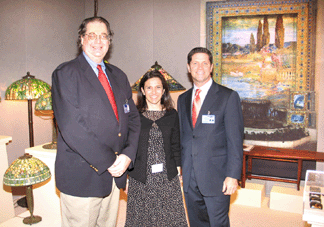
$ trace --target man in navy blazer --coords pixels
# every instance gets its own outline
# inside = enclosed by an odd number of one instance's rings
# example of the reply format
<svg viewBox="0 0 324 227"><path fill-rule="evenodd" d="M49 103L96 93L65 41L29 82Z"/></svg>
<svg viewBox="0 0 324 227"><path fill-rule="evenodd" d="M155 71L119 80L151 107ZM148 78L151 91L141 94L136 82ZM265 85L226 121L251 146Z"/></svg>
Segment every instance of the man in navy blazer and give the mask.
<svg viewBox="0 0 324 227"><path fill-rule="evenodd" d="M126 188L127 168L131 167L135 159L140 129L140 121L137 109L132 99L132 94L129 82L126 75L118 68L110 64L105 64L103 60L109 48L112 34L108 21L101 17L92 17L84 20L79 29L79 45L82 49L82 53L74 60L61 64L52 74L52 94L54 114L58 125L58 145L55 166L55 177L57 187L60 191L62 215L62 226L115 226L117 215L119 199L119 188ZM112 105L104 88L98 78L99 73L102 78L108 79L113 91L116 105ZM117 106L117 115L113 110L113 106ZM101 66L101 73L97 66Z"/></svg>
<svg viewBox="0 0 324 227"><path fill-rule="evenodd" d="M198 47L191 50L188 55L187 64L188 70L191 74L194 86L178 98L178 109L180 121L181 150L183 181L183 186L189 219L191 227L211 226L216 227L230 225L228 216L230 199L230 195L236 191L241 174L243 150L243 138L244 130L242 113L239 95L234 91L216 83L212 80L211 75L213 68L211 52L205 48ZM199 94L201 106L195 125L193 127L192 116L192 108L195 97L195 93L198 88L202 91Z"/></svg>

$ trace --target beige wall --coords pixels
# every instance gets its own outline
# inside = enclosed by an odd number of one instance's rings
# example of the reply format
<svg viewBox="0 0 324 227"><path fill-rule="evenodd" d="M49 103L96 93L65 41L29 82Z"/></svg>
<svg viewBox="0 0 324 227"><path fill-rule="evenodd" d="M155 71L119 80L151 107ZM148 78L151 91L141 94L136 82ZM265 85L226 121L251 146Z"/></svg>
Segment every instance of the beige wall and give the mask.
<svg viewBox="0 0 324 227"><path fill-rule="evenodd" d="M28 71L37 78L51 84L51 72L62 62L73 58L76 54L76 31L80 23L84 17L84 1L74 0L17 0L13 1L7 0L1 0L0 15L0 54L1 58L0 65L0 92L2 100L0 104L0 135L5 135L12 136L12 142L7 146L9 161L11 163L15 159L23 154L25 148L29 147L27 102L21 101L8 101L4 100L4 94L7 87L13 82L22 78ZM34 115L34 129L35 145L41 144L51 141L51 122L40 118Z"/></svg>
<svg viewBox="0 0 324 227"><path fill-rule="evenodd" d="M0 68L0 89L2 101L0 105L0 135L6 135L14 137L8 148L10 162L23 153L28 144L27 103L22 102L4 101L4 93L6 87L23 76L29 71L38 78L50 83L51 74L57 65L74 57L76 53L76 45L77 29L81 21L86 17L93 16L94 12L93 0L17 0L13 1L5 0L0 0L1 4L0 11L0 51L1 55ZM191 87L187 74L186 63L186 55L194 47L200 45L200 8L201 0L139 0L135 1L125 0L100 0L98 15L108 19L115 34L112 43L109 61L124 70L129 77L131 84L147 71L156 61L187 89ZM324 31L322 25L324 21L324 1L319 0L318 14L316 68L316 82L318 121L318 150L324 151L324 119L323 115L324 107L324 97L323 82L324 78L323 47ZM34 115L35 146L51 140L51 126L50 121L45 121ZM173 94L175 98L179 95Z"/></svg>

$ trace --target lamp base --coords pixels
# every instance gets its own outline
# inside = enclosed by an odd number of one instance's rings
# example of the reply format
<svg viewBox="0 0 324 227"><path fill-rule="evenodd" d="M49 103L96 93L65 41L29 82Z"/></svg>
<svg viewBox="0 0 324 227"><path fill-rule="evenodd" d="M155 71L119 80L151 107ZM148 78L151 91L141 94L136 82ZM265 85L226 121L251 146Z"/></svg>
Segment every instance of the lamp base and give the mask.
<svg viewBox="0 0 324 227"><path fill-rule="evenodd" d="M30 225L40 222L42 219L42 217L38 216L31 216L24 218L23 221L24 224L28 224Z"/></svg>

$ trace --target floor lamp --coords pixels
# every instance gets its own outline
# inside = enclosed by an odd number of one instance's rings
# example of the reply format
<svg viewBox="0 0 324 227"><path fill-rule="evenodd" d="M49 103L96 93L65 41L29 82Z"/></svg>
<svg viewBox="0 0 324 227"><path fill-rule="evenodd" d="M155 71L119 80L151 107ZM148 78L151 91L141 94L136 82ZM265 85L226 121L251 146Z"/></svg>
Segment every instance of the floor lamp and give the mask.
<svg viewBox="0 0 324 227"><path fill-rule="evenodd" d="M34 147L34 139L33 124L32 101L37 99L43 94L50 91L51 88L50 85L43 81L35 78L35 76L31 75L28 71L26 76L25 76L21 79L11 84L7 89L5 93L5 99L8 100L27 100L28 102L28 113L29 135L29 143L30 147Z"/></svg>

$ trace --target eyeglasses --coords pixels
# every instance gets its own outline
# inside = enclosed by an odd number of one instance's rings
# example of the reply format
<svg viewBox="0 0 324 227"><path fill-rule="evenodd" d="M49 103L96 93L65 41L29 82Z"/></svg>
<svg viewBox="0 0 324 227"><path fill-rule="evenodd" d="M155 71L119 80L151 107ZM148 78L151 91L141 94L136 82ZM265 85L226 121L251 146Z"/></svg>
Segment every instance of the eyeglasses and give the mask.
<svg viewBox="0 0 324 227"><path fill-rule="evenodd" d="M93 40L98 39L98 35L99 37L100 39L105 41L109 40L109 36L107 34L97 35L98 34L92 33L87 34L83 35L85 36L87 35L89 40Z"/></svg>

